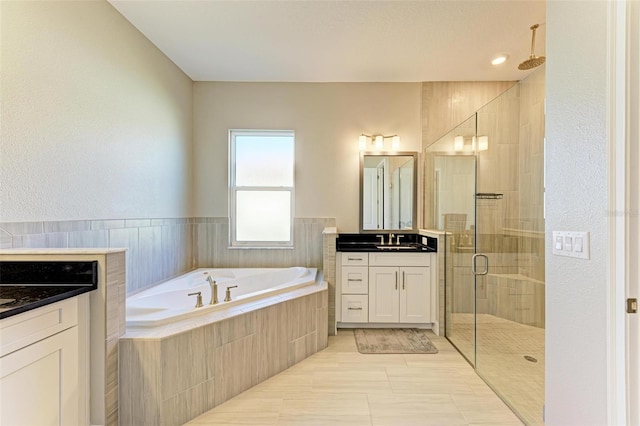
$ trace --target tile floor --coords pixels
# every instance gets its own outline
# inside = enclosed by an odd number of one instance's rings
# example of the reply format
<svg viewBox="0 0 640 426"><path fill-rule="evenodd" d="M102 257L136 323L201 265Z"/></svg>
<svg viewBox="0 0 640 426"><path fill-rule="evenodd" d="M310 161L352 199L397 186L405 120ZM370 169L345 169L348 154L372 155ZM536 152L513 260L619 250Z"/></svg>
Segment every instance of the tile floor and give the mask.
<svg viewBox="0 0 640 426"><path fill-rule="evenodd" d="M478 347L477 364L478 373L487 380L529 425L544 425L542 417L544 398L544 370L545 366L544 349L545 329L522 324L487 314L478 314L478 321L476 326ZM456 313L452 315L453 324L449 332L451 341L468 357L473 358L473 314ZM538 362L526 361L525 355L534 357Z"/></svg>
<svg viewBox="0 0 640 426"><path fill-rule="evenodd" d="M391 425L395 426L414 425L523 425L520 421L477 375L469 364L446 339L432 334L430 338L439 350L439 354L421 354L365 355L358 353L352 330L340 330L337 337L329 337L329 347L191 421L189 425L347 425Z"/></svg>

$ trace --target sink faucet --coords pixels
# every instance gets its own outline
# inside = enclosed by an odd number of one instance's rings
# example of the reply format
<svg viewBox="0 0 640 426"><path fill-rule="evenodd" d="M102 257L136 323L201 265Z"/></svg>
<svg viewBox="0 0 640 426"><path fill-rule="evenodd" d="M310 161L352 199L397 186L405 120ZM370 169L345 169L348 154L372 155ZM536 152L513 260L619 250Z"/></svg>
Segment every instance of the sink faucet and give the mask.
<svg viewBox="0 0 640 426"><path fill-rule="evenodd" d="M216 282L210 274L207 278L211 288L211 299L209 304L212 305L218 304L218 286Z"/></svg>
<svg viewBox="0 0 640 426"><path fill-rule="evenodd" d="M393 239L394 235L395 234L391 233L389 235L388 245L392 245L393 243Z"/></svg>
<svg viewBox="0 0 640 426"><path fill-rule="evenodd" d="M397 235L396 238L396 243L394 244L399 245L400 245L400 239L404 236L402 235Z"/></svg>
<svg viewBox="0 0 640 426"><path fill-rule="evenodd" d="M378 244L383 245L384 245L384 235L377 235L378 238L380 238L380 243Z"/></svg>

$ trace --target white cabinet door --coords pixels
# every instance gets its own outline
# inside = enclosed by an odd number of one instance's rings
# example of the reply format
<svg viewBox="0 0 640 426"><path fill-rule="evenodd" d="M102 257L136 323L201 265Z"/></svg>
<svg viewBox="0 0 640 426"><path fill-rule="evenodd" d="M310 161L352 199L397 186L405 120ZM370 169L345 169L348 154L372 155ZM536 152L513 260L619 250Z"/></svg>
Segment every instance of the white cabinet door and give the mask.
<svg viewBox="0 0 640 426"><path fill-rule="evenodd" d="M431 322L431 293L430 272L428 267L404 267L400 269L400 293L399 322L404 323L422 323Z"/></svg>
<svg viewBox="0 0 640 426"><path fill-rule="evenodd" d="M389 267L369 267L369 322L388 323L397 323L399 319L399 268Z"/></svg>
<svg viewBox="0 0 640 426"><path fill-rule="evenodd" d="M78 327L73 327L0 358L0 425L80 425L78 399Z"/></svg>

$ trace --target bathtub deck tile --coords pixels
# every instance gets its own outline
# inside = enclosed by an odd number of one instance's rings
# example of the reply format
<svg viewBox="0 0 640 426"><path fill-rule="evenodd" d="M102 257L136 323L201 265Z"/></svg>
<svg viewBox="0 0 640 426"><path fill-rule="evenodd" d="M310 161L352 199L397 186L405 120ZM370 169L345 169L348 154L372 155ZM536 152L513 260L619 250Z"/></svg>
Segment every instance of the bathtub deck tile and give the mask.
<svg viewBox="0 0 640 426"><path fill-rule="evenodd" d="M292 341L289 344L289 352L288 356L289 364L287 365L291 366L301 361L311 355L317 351L317 337L315 331Z"/></svg>
<svg viewBox="0 0 640 426"><path fill-rule="evenodd" d="M316 304L316 294L310 295L285 302L285 307L287 310L288 319L287 324L288 324L287 337L289 342L315 331L316 325L316 320L315 315L309 315L310 312L315 312Z"/></svg>
<svg viewBox="0 0 640 426"><path fill-rule="evenodd" d="M161 424L160 419L161 389L162 372L160 360L160 346L158 341L132 340L126 339L119 342L120 352L120 369L119 373L120 379L119 391L120 407L120 421L123 426L155 425Z"/></svg>
<svg viewBox="0 0 640 426"><path fill-rule="evenodd" d="M242 339L231 342L215 349L215 362L213 366L215 385L215 404L217 405L244 391L257 384L256 367L256 361L258 354L255 349L256 343L255 335L251 335Z"/></svg>
<svg viewBox="0 0 640 426"><path fill-rule="evenodd" d="M211 378L207 371L207 364L205 342L205 333L203 328L199 327L187 332L176 335L161 341L162 367L162 392L163 400L168 399Z"/></svg>
<svg viewBox="0 0 640 426"><path fill-rule="evenodd" d="M211 379L186 390L173 397L163 401L161 411L162 425L170 426L174 425L179 426L200 415L206 412L214 403L215 388L214 379Z"/></svg>
<svg viewBox="0 0 640 426"><path fill-rule="evenodd" d="M215 328L212 336L207 336L207 338L213 338L213 342L212 348L216 348L255 333L256 323L256 311L237 316L236 316L227 320L215 323Z"/></svg>
<svg viewBox="0 0 640 426"><path fill-rule="evenodd" d="M283 304L278 304L258 311L257 316L257 352L262 355L257 357L257 371L258 381L261 382L287 368L288 352L287 328L286 321L287 320L286 311Z"/></svg>
<svg viewBox="0 0 640 426"><path fill-rule="evenodd" d="M317 349L318 351L322 350L326 348L328 344L328 309L327 306L316 309L316 317Z"/></svg>

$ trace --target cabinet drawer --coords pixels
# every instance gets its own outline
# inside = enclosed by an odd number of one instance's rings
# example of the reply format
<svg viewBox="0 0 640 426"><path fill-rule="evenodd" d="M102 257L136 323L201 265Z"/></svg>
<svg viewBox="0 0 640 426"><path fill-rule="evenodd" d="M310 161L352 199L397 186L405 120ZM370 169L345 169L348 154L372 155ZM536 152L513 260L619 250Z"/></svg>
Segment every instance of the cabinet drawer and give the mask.
<svg viewBox="0 0 640 426"><path fill-rule="evenodd" d="M370 253L369 264L371 266L393 266L397 267L408 266L430 266L430 261L431 257L429 253L385 253L373 252Z"/></svg>
<svg viewBox="0 0 640 426"><path fill-rule="evenodd" d="M368 295L342 295L342 322L349 323L368 323Z"/></svg>
<svg viewBox="0 0 640 426"><path fill-rule="evenodd" d="M77 325L78 321L78 304L77 297L73 297L68 299L48 305L7 318L0 321L0 336L1 334L0 357L8 354L68 328Z"/></svg>
<svg viewBox="0 0 640 426"><path fill-rule="evenodd" d="M344 267L345 265L352 266L364 266L368 265L368 253L359 252L347 253L343 252L341 255L341 263Z"/></svg>
<svg viewBox="0 0 640 426"><path fill-rule="evenodd" d="M342 294L368 294L368 266L347 266L341 268L341 276Z"/></svg>

